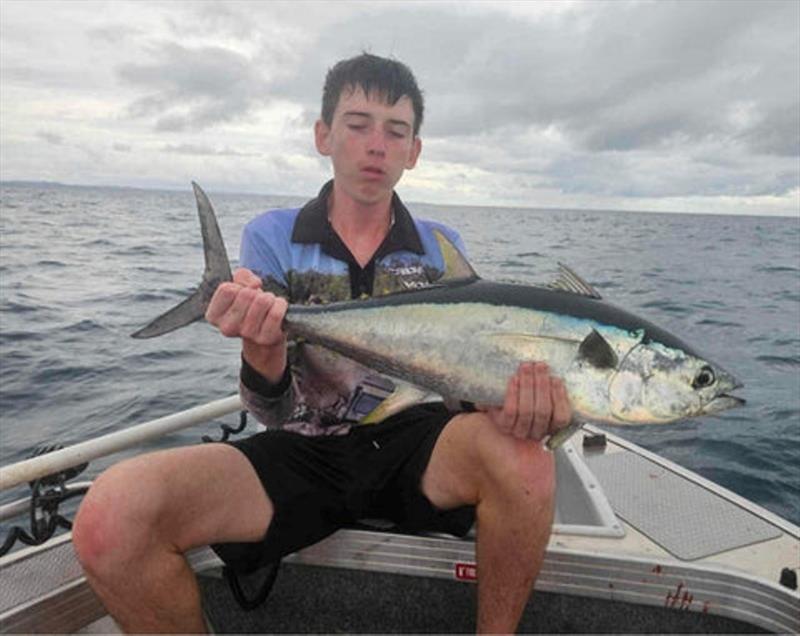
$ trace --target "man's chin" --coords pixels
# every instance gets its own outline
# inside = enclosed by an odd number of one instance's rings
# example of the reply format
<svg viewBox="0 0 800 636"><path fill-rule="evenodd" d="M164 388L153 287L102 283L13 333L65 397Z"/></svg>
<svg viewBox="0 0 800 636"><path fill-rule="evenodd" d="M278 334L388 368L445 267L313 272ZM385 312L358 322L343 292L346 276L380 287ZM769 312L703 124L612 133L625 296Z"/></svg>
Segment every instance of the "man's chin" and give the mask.
<svg viewBox="0 0 800 636"><path fill-rule="evenodd" d="M357 202L363 205L375 205L391 199L393 191L393 184L386 180L359 180L346 189L347 193Z"/></svg>

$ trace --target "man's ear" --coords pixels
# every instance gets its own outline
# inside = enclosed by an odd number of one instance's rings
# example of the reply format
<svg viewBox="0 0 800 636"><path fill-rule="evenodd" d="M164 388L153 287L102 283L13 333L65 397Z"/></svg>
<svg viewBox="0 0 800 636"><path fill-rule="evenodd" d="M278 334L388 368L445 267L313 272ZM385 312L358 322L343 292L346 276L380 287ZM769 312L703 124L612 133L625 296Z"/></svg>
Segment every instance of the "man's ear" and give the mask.
<svg viewBox="0 0 800 636"><path fill-rule="evenodd" d="M330 143L330 128L323 120L319 119L315 123L314 129L315 143L317 149L320 154L324 156L328 156L331 154Z"/></svg>
<svg viewBox="0 0 800 636"><path fill-rule="evenodd" d="M405 166L405 169L413 169L416 164L422 148L422 144L420 136L415 136L412 143L413 145L408 159Z"/></svg>

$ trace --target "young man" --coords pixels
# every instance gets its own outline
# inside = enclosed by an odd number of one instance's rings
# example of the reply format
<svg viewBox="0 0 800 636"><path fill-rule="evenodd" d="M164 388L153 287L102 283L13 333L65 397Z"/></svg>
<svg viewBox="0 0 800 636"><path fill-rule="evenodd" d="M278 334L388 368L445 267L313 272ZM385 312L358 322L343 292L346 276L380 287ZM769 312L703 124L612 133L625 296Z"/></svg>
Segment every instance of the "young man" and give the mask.
<svg viewBox="0 0 800 636"><path fill-rule="evenodd" d="M554 462L540 441L569 422L571 411L562 381L550 376L545 365L526 361L509 381L505 404L469 413L451 413L441 404L413 406L373 426L358 427L357 421L393 389L390 381L344 358L310 345L290 346L281 327L288 303L340 300L432 284L443 272L443 260L431 230L437 228L463 249L458 234L441 225L413 219L393 190L405 170L414 168L420 153L423 100L411 72L398 62L365 54L336 64L326 78L321 119L315 124L315 146L332 160L334 178L303 209L272 211L253 220L243 232L241 269L216 291L205 317L225 335L242 339L241 395L245 404L270 430L234 444L214 444L164 451L122 462L99 477L79 509L72 539L93 588L125 631L203 631L204 627L197 584L182 554L194 546L212 544L223 559L235 568L250 569L314 542L359 517L382 515L410 530L444 530L463 535L477 518L478 604L477 629L483 632L514 631L541 564L553 520Z"/></svg>

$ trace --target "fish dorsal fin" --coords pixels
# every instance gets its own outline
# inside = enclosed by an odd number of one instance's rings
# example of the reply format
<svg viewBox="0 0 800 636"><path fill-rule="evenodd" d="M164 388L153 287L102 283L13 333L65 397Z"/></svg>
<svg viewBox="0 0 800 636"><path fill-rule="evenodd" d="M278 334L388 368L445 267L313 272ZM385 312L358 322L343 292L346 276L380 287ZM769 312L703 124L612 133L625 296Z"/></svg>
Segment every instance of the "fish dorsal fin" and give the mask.
<svg viewBox="0 0 800 636"><path fill-rule="evenodd" d="M548 288L558 289L597 299L601 299L601 295L587 282L563 263L559 263L559 272L555 280L547 285Z"/></svg>
<svg viewBox="0 0 800 636"><path fill-rule="evenodd" d="M592 330L584 339L581 343L578 351L579 357L585 360L597 368L615 368L618 363L618 358L614 350L605 338L593 328Z"/></svg>
<svg viewBox="0 0 800 636"><path fill-rule="evenodd" d="M444 272L441 278L435 282L440 283L454 281L462 281L475 280L480 278L456 245L439 230L434 229L433 232L438 244L443 258L444 266Z"/></svg>

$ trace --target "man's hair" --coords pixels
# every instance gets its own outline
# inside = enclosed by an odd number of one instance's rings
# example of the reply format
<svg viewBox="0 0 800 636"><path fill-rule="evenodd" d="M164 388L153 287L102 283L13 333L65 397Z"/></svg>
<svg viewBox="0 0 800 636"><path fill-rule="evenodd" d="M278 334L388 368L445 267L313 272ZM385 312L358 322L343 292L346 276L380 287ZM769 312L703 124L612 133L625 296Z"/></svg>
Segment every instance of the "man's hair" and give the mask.
<svg viewBox="0 0 800 636"><path fill-rule="evenodd" d="M423 118L424 105L422 95L411 70L405 65L397 60L384 58L364 52L356 57L339 61L328 71L323 89L321 117L326 125L331 126L334 112L343 91L352 91L360 87L367 96L377 95L392 106L402 97L406 96L411 100L414 113L414 121L413 128L415 137L419 132Z"/></svg>

